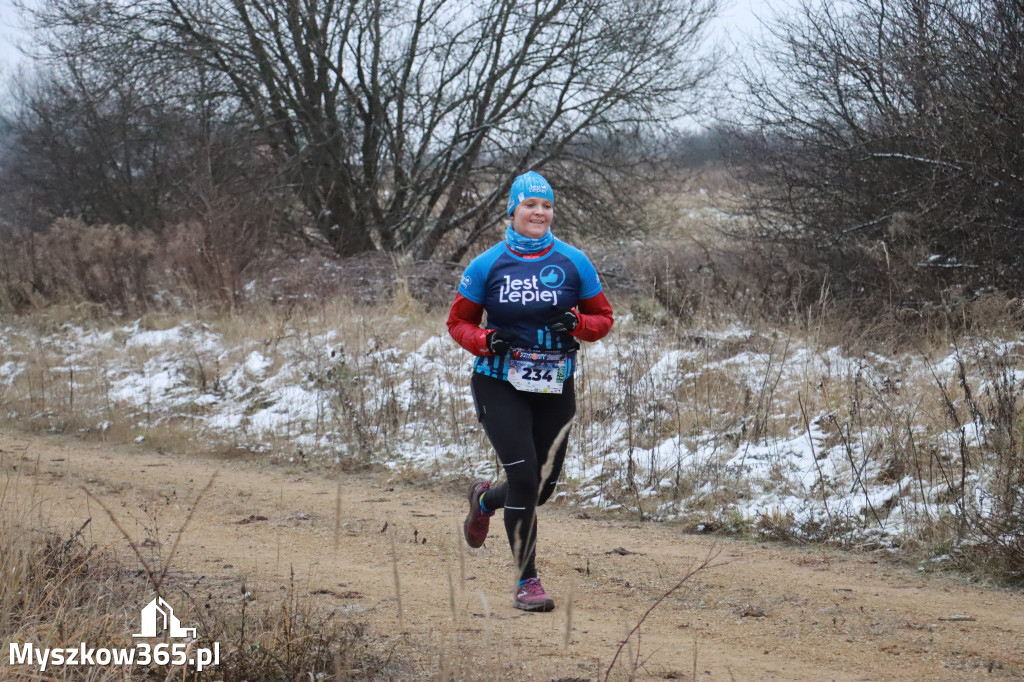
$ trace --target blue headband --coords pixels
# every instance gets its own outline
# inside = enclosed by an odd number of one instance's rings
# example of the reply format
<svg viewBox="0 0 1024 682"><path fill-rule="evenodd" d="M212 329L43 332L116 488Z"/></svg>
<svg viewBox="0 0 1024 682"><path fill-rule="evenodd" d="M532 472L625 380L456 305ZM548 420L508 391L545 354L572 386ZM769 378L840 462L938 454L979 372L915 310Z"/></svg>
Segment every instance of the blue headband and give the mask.
<svg viewBox="0 0 1024 682"><path fill-rule="evenodd" d="M536 197L546 199L554 203L553 189L544 177L533 171L528 172L515 178L510 189L507 210L509 216L513 215L515 208L528 197Z"/></svg>

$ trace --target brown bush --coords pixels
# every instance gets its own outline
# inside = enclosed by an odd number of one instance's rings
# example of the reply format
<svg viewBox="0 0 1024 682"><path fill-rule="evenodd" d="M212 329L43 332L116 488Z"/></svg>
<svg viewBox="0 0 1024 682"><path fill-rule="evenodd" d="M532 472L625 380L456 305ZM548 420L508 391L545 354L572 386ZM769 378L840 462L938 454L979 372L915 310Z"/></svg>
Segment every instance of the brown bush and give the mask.
<svg viewBox="0 0 1024 682"><path fill-rule="evenodd" d="M167 278L170 288L194 304L210 303L222 308L235 308L242 304L243 273L261 259L261 248L264 244L259 226L250 221L244 221L237 226L228 221L196 220L173 226L166 235L166 269L162 276Z"/></svg>
<svg viewBox="0 0 1024 682"><path fill-rule="evenodd" d="M10 312L22 312L30 308L61 303L90 302L115 310L144 307L152 297L151 264L157 254L157 241L150 231L134 231L123 225L86 225L77 220L62 218L54 222L48 232L11 231L5 238L5 247L0 258L0 309Z"/></svg>
<svg viewBox="0 0 1024 682"><path fill-rule="evenodd" d="M137 313L183 302L229 308L240 305L244 274L258 262L269 260L272 214L268 212L234 213L212 211L201 218L172 226L159 235L151 230L136 230L124 225L88 225L77 219L60 218L47 231L9 230L4 238L4 248L0 256L0 312L16 313L59 304L96 304L115 314Z"/></svg>

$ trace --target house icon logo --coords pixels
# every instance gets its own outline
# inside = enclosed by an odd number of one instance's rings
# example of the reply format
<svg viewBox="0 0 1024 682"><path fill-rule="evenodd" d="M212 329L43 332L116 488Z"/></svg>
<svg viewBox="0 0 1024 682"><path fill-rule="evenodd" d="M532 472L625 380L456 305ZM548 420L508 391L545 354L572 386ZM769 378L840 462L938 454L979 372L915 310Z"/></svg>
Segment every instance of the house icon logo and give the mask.
<svg viewBox="0 0 1024 682"><path fill-rule="evenodd" d="M146 606L141 611L141 633L131 635L137 637L155 637L161 629L169 631L169 636L175 638L196 637L196 628L183 628L178 618L174 616L172 607L160 597L156 597Z"/></svg>

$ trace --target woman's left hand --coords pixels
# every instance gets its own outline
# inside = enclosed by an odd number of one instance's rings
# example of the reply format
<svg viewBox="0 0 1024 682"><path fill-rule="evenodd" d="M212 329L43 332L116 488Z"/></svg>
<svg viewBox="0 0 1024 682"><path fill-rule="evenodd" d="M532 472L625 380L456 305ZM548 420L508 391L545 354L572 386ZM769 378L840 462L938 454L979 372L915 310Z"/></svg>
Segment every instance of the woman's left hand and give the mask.
<svg viewBox="0 0 1024 682"><path fill-rule="evenodd" d="M554 315L546 320L545 324L552 332L570 333L575 329L579 321L577 316L572 309Z"/></svg>

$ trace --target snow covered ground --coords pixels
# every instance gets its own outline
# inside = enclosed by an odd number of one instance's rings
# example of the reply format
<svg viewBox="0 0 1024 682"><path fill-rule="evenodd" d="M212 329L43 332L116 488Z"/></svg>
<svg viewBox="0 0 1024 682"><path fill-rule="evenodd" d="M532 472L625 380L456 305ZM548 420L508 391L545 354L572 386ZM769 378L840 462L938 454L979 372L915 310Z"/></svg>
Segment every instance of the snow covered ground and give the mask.
<svg viewBox="0 0 1024 682"><path fill-rule="evenodd" d="M977 341L931 359L919 353L891 358L868 352L849 356L839 349L732 325L668 339L626 315L608 338L581 353L580 404L559 497L580 507L625 508L648 518L691 522L696 530L743 524L761 533L808 540L831 539L876 548L895 547L938 521L992 505L1007 477L999 468L1000 429L1019 414L1021 343ZM343 330L288 330L272 339L257 340L199 323L184 323L161 331L137 323L101 330L68 325L45 332L0 325L0 409L12 420L31 420L102 436L120 424L127 438L141 443L172 426L213 449L230 446L282 461L360 462L438 477L497 476L496 462L474 417L468 383L470 358L445 335L408 331L388 345L369 335L355 346Z"/></svg>

